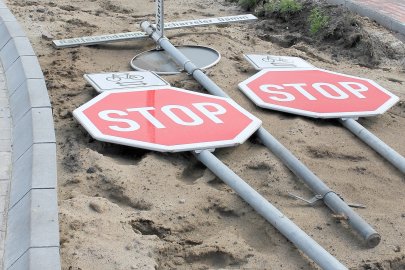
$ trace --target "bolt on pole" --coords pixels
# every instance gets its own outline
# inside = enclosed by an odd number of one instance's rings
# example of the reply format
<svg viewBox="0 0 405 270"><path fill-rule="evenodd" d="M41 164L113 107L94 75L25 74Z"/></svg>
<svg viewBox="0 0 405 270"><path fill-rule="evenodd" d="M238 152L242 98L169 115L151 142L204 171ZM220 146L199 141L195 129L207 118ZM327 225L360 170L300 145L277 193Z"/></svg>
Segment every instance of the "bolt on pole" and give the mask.
<svg viewBox="0 0 405 270"><path fill-rule="evenodd" d="M156 0L156 31L159 36L162 37L164 36L164 1L162 0Z"/></svg>
<svg viewBox="0 0 405 270"><path fill-rule="evenodd" d="M380 235L365 221L354 211L335 193L279 142L266 130L261 126L256 133L259 138L267 148L285 163L290 170L305 182L316 195L321 195L325 204L333 211L338 214L341 214L347 217L349 225L365 240L367 246L371 248L377 246L381 239ZM174 60L199 82L208 92L214 95L225 97L229 97L220 87L215 84L212 80L193 64L190 60L174 47L166 37L161 38L150 23L146 21L141 24L141 28L162 48L172 56Z"/></svg>
<svg viewBox="0 0 405 270"><path fill-rule="evenodd" d="M353 119L339 119L340 123L373 149L388 161L400 171L405 175L405 158L382 141L360 124Z"/></svg>
<svg viewBox="0 0 405 270"><path fill-rule="evenodd" d="M210 152L206 150L199 152L193 151L193 153L197 159L201 162L224 182L237 192L238 195L242 198L254 209L285 236L289 240L309 257L313 260L323 269L348 269L315 241L310 237L255 190L251 187L230 169L225 165Z"/></svg>

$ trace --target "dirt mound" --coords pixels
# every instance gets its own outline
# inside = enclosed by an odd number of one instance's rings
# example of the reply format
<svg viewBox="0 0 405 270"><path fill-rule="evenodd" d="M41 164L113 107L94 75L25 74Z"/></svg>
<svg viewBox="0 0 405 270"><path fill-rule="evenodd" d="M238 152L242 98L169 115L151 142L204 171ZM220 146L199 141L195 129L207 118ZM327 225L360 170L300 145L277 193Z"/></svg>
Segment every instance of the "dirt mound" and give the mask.
<svg viewBox="0 0 405 270"><path fill-rule="evenodd" d="M258 32L258 36L263 39L277 44L282 47L287 48L300 44L310 45L315 49L331 55L333 60L339 61L343 58L346 60L351 60L356 64L371 68L375 68L389 61L396 61L405 68L405 45L394 37L387 37L376 32L377 27L372 21L362 18L343 7L335 5L330 5L323 1L276 0L269 1L239 1L247 10L251 9L259 16L261 20L256 26ZM248 5L247 2L256 4Z"/></svg>

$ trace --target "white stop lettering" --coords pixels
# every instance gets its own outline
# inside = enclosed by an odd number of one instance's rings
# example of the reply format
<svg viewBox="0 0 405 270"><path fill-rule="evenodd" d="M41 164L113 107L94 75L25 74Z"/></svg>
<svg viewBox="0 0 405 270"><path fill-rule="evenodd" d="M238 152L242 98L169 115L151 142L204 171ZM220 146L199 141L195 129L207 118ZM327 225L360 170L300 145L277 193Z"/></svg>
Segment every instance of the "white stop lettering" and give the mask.
<svg viewBox="0 0 405 270"><path fill-rule="evenodd" d="M191 108L181 105L166 105L161 107L160 110L166 116L175 124L183 126L195 126L202 125L206 121L210 121L216 124L222 124L223 122L219 116L224 114L228 111L222 106L215 103L204 102L202 103L193 103ZM163 119L158 119L153 113L153 111L158 110L154 107L139 107L137 108L128 108L124 110L105 110L98 113L98 116L103 120L115 123L115 125L108 126L111 130L123 132L128 132L135 131L141 128L141 125L133 117L142 117L147 120L148 123L159 129L168 127L163 124Z"/></svg>
<svg viewBox="0 0 405 270"><path fill-rule="evenodd" d="M278 85L274 84L269 84L261 85L259 88L261 91L270 94L268 98L275 101L286 102L292 101L302 96L309 100L314 101L319 99L316 96L317 93L324 97L328 99L348 99L352 95L358 98L363 99L367 97L362 93L368 91L368 87L362 83L354 82L337 82L337 84L319 82L317 83L313 83L310 87L305 83L294 83ZM308 89L312 89L314 91L309 91Z"/></svg>

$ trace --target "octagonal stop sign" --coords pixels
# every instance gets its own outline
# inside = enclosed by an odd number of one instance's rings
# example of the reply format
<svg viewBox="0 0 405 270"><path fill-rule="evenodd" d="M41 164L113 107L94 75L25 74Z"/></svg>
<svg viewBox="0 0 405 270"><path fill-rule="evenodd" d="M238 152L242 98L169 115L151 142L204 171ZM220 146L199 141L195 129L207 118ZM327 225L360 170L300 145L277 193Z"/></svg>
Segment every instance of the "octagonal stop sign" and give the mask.
<svg viewBox="0 0 405 270"><path fill-rule="evenodd" d="M239 84L239 88L258 106L275 110L317 118L343 118L369 116L381 114L387 110L400 99L388 91L371 80L342 74L316 68L304 69L279 69L263 70Z"/></svg>
<svg viewBox="0 0 405 270"><path fill-rule="evenodd" d="M246 111L230 99L198 93L172 87L156 87L152 88L104 92L80 107L73 112L75 117L95 139L103 141L158 151L163 151L171 152L206 149L231 146L243 143L248 137L260 127L261 121Z"/></svg>

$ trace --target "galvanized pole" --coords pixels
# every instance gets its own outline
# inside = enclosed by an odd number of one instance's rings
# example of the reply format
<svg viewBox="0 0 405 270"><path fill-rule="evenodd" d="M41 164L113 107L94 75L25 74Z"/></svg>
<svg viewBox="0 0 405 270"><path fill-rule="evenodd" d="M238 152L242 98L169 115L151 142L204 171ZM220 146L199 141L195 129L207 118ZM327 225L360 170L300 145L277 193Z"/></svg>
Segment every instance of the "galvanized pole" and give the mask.
<svg viewBox="0 0 405 270"><path fill-rule="evenodd" d="M378 245L381 238L379 234L365 221L345 203L342 199L325 184L301 162L266 130L262 126L256 133L266 147L285 163L289 169L305 182L315 194L319 196L330 209L336 213L341 214L347 217L349 225L365 240L368 247L374 247ZM148 21L141 23L141 28L156 42L166 51L171 55L173 59L198 81L208 92L214 95L225 97L229 97L225 92L178 50L173 46L167 38L159 36Z"/></svg>
<svg viewBox="0 0 405 270"><path fill-rule="evenodd" d="M363 126L353 119L339 119L340 123L373 149L383 157L404 174L405 174L405 158L370 132Z"/></svg>
<svg viewBox="0 0 405 270"><path fill-rule="evenodd" d="M310 237L295 224L270 203L256 191L245 182L230 169L214 156L211 152L205 150L200 152L193 152L197 159L200 161L209 169L224 182L237 192L240 197L242 198L254 209L277 229L289 240L323 269L348 269L336 259L314 240Z"/></svg>

